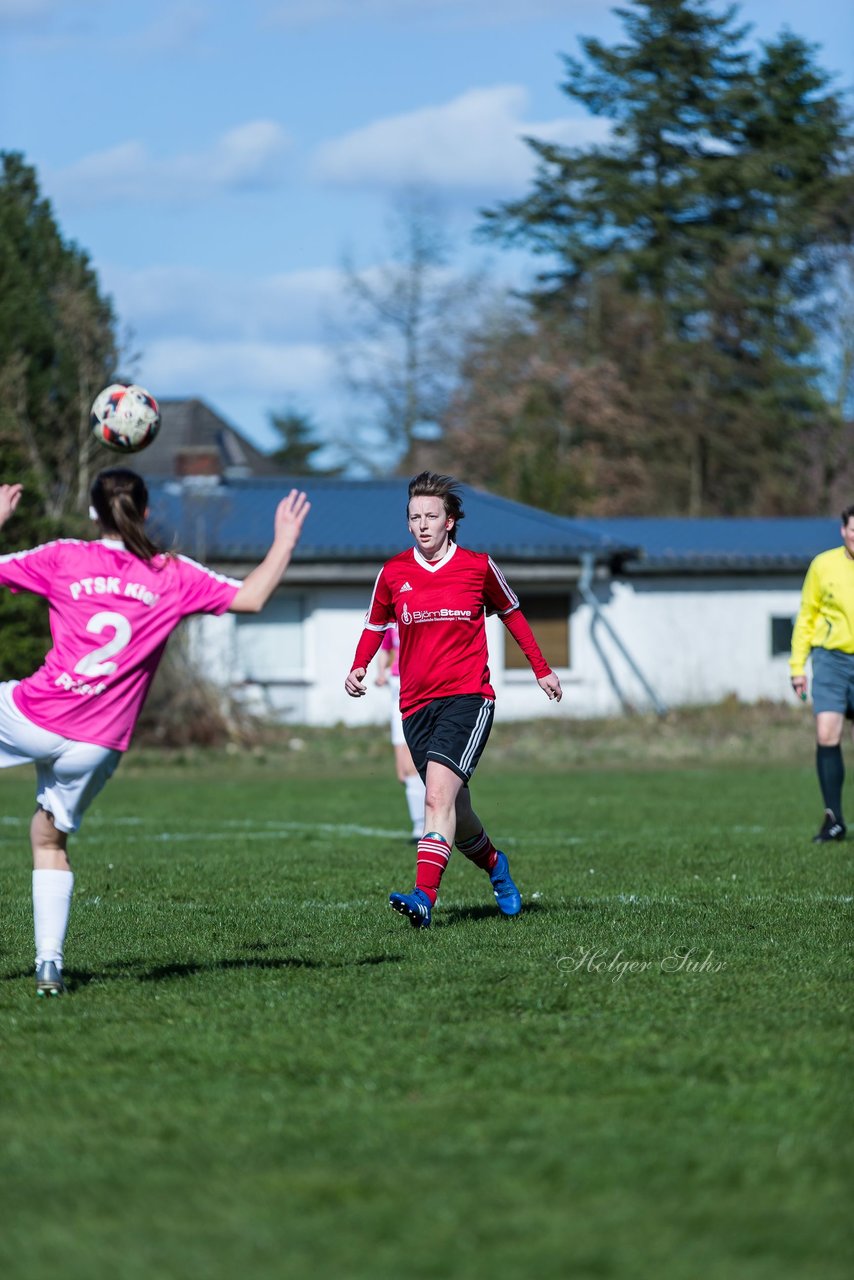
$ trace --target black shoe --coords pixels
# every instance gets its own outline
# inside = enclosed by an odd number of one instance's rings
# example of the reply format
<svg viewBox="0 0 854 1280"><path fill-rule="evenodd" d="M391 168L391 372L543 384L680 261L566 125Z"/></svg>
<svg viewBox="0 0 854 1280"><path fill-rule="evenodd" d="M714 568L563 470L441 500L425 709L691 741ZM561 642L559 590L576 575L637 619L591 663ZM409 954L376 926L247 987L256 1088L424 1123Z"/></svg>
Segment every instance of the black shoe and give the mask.
<svg viewBox="0 0 854 1280"><path fill-rule="evenodd" d="M813 838L813 843L821 843L845 840L847 827L837 819L831 810L825 810L824 822L820 830Z"/></svg>

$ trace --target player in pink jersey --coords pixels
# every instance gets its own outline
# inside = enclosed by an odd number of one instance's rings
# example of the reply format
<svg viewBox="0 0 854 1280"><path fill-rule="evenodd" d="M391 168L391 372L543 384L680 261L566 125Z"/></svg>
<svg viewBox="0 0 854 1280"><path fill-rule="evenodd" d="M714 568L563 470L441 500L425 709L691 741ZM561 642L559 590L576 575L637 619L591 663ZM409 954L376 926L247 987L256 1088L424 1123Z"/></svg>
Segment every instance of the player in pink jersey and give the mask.
<svg viewBox="0 0 854 1280"><path fill-rule="evenodd" d="M494 846L473 809L468 784L492 728L495 695L490 682L485 625L486 613L497 613L530 662L541 689L556 702L563 697L559 679L546 663L512 589L490 556L458 547L455 530L464 514L456 480L425 471L410 481L407 521L416 545L387 562L378 574L365 624L344 689L354 698L366 694L365 673L387 627L396 622L400 633L400 703L405 736L416 767L426 783L425 834L418 844L415 888L410 894L392 892L388 903L418 928L429 927L442 875L455 842L466 857L489 874L498 907L505 916L516 916L521 909L521 896L511 877L506 855Z"/></svg>
<svg viewBox="0 0 854 1280"><path fill-rule="evenodd" d="M63 994L63 953L74 878L67 854L67 836L78 829L85 811L113 773L126 748L170 634L190 614L254 613L262 610L289 563L310 506L305 495L294 490L276 507L273 542L264 560L241 581L225 577L183 556L162 553L144 531L149 496L141 476L120 466L98 473L90 495L101 537L91 542L65 538L28 550L0 556L0 584L47 598L53 644L41 667L28 678L0 683L0 768L32 761L37 771L36 808L30 830L33 859L33 905L36 948L36 987L39 995ZM0 484L0 528L12 517L22 494L21 484Z"/></svg>
<svg viewBox="0 0 854 1280"><path fill-rule="evenodd" d="M416 844L424 832L424 817L425 789L423 780L417 771L405 739L399 703L399 637L396 624L392 624L384 633L378 656L380 666L376 681L376 685L388 687L391 697L391 740L395 756L395 764L398 781L404 786L407 804L412 825L412 841Z"/></svg>

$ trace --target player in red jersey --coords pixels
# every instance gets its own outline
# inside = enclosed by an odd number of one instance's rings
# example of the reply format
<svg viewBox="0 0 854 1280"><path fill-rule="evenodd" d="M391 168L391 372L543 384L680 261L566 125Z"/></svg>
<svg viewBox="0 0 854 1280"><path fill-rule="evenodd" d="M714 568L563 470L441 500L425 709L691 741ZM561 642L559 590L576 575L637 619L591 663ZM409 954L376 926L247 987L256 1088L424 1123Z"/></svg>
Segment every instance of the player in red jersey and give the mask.
<svg viewBox="0 0 854 1280"><path fill-rule="evenodd" d="M468 785L492 728L495 694L490 682L485 625L486 613L497 613L528 659L539 684L549 698L558 702L563 694L558 676L550 669L504 575L488 555L461 548L456 541L457 525L464 516L458 485L454 478L423 471L410 482L407 521L416 545L387 562L378 574L364 628L344 689L354 698L366 694L365 674L387 627L396 622L400 633L400 706L406 740L417 769L426 782L425 834L418 844L415 888L411 894L392 893L388 902L417 928L429 927L441 879L454 843L467 858L488 873L500 911L514 917L521 909L521 897L510 875L506 854L496 849L472 807Z"/></svg>

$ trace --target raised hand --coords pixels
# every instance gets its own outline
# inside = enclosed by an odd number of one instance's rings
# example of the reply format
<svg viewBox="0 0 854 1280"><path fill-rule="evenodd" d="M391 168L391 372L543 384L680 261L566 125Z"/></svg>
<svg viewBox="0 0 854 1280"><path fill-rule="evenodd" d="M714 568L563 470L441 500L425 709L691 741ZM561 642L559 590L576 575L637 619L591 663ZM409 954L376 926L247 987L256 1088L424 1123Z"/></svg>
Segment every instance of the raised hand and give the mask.
<svg viewBox="0 0 854 1280"><path fill-rule="evenodd" d="M17 482L12 484L0 484L0 528L7 521L14 512L20 499L23 489L23 485Z"/></svg>
<svg viewBox="0 0 854 1280"><path fill-rule="evenodd" d="M311 505L304 492L293 489L288 496L280 501L277 507L274 519L274 536L276 541L288 544L292 547L297 543L306 517Z"/></svg>

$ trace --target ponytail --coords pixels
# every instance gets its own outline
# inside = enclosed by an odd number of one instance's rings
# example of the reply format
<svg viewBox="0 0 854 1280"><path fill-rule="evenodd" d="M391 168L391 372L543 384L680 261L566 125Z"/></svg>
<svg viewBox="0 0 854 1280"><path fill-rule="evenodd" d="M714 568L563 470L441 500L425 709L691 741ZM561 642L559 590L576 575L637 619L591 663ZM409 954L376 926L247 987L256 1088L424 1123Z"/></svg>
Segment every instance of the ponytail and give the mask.
<svg viewBox="0 0 854 1280"><path fill-rule="evenodd" d="M148 492L144 481L136 472L124 467L113 467L101 471L94 480L91 491L91 501L102 530L108 535L119 536L127 549L143 561L150 562L161 550L147 535L144 525L148 504Z"/></svg>

